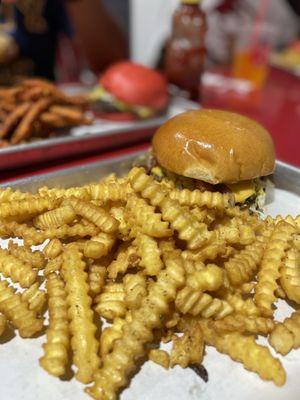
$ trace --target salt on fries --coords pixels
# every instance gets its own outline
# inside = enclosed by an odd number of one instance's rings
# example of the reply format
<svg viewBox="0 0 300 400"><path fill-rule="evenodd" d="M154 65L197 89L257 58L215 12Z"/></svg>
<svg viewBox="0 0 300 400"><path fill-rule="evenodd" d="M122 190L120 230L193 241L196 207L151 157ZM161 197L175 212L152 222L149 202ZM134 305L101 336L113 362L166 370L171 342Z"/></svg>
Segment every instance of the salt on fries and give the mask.
<svg viewBox="0 0 300 400"><path fill-rule="evenodd" d="M11 144L17 144L28 140L34 137L37 137L53 135L58 129L66 128L79 125L90 124L91 120L85 116L84 111L86 104L85 98L81 96L71 96L65 94L49 82L37 79L29 79L22 82L14 88L4 89L0 89L0 129L1 147L5 147Z"/></svg>
<svg viewBox="0 0 300 400"><path fill-rule="evenodd" d="M233 206L229 195L187 190L179 192L169 180L158 182L141 168L133 168L125 178L117 178L113 175L99 182L81 187L65 189L41 188L36 195L4 188L0 193L0 231L2 239L15 238L23 239L23 245L17 245L10 241L7 249L0 249L0 335L4 333L10 323L23 338L32 337L44 328L43 313L48 309L48 321L43 355L40 360L41 367L54 376L64 376L70 365L75 364L77 379L85 384L92 384L85 389L95 400L114 400L127 384L143 358L149 359L167 369L177 365L200 371L206 345L213 346L265 380L271 380L278 386L285 384L286 374L280 360L273 356L268 348L255 342L258 335L266 336L274 350L283 355L300 346L300 313L296 311L282 322L274 320L275 303L279 295L289 301L300 304L300 276L299 253L300 217L268 217L264 222L257 215ZM29 87L26 98L40 95L42 88L34 84ZM159 344L173 341L171 352L159 348ZM55 108L63 119L67 115L63 110ZM32 250L31 245L41 245L41 250ZM14 118L22 118L20 109ZM72 119L71 111L67 118Z"/></svg>

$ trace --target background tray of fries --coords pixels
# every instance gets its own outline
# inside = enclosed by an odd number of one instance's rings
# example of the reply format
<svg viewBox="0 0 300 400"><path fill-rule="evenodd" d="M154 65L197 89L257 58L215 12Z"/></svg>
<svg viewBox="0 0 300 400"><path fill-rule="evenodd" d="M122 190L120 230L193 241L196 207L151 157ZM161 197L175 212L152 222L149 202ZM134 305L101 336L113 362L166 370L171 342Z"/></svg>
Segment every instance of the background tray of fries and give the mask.
<svg viewBox="0 0 300 400"><path fill-rule="evenodd" d="M190 369L183 370L179 366L167 371L148 361L130 383L130 388L124 391L121 396L122 400L146 399L195 400L200 398L204 400L234 399L253 400L278 399L299 400L299 371L300 357L299 352L293 351L284 357L275 354L283 362L288 378L285 386L278 388L272 383L263 381L256 375L245 370L242 365L234 362L227 356L220 354L214 348L208 347L204 363L209 375L209 380L206 384ZM1 357L0 370L2 386L0 390L1 398L31 400L35 398L42 398L46 400L89 399L82 392L82 385L73 379L58 380L45 373L39 366L37 360L42 354L43 337L25 341L17 337L1 346ZM94 181L113 172L119 175L124 175L131 168L132 164L143 152L134 152L123 156L83 166L38 176L33 180L29 178L7 183L1 187L9 186L15 189L35 192L37 188L46 185L50 187L67 187L81 185ZM277 168L273 177L274 189L268 194L266 209L266 213L274 216L279 214L285 215L290 214L295 215L300 213L300 170L282 162L277 162ZM279 300L276 318L282 321L291 311L290 307L284 302ZM260 338L258 343L267 344L266 339Z"/></svg>
<svg viewBox="0 0 300 400"><path fill-rule="evenodd" d="M88 105L82 96L76 93L83 93L71 85L65 86L60 90L51 83L32 79L23 82L17 86L7 89L0 89L0 170L4 170L40 162L44 162L78 154L105 150L117 146L126 145L149 139L160 125L171 116L191 108L198 108L198 104L179 98L172 98L168 108L165 114L148 120L127 122L117 122L101 120L93 117L87 109Z"/></svg>

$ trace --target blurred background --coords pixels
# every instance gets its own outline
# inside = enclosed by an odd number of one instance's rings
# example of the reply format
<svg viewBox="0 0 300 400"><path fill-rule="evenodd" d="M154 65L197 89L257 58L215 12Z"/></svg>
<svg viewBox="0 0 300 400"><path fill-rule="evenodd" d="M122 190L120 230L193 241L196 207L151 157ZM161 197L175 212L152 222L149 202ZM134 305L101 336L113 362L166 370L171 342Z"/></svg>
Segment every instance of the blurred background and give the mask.
<svg viewBox="0 0 300 400"><path fill-rule="evenodd" d="M275 140L278 154L281 159L300 165L300 160L297 147L300 143L300 2L296 0L101 0L2 0L0 7L0 86L11 86L25 76L40 77L53 81L57 84L79 84L85 87L95 87L102 73L112 64L125 59L159 70L167 80L171 96L188 98L199 106L228 109L239 112L254 118L264 124L271 132Z"/></svg>
<svg viewBox="0 0 300 400"><path fill-rule="evenodd" d="M27 73L61 81L85 79L90 70L97 74L113 62L129 57L135 61L153 67L161 67L167 42L172 33L172 16L180 4L180 0L83 0L3 0L0 9L1 33L0 40L1 83L6 84L12 75ZM255 41L256 47L266 47L273 52L280 52L292 44L297 54L296 42L299 36L300 16L300 3L296 0L216 0L186 1L181 2L193 6L197 5L204 11L207 26L205 32L206 66L238 64L237 52L246 48L250 39ZM296 66L300 56L295 54L288 57L287 64ZM235 65L235 75L242 74Z"/></svg>

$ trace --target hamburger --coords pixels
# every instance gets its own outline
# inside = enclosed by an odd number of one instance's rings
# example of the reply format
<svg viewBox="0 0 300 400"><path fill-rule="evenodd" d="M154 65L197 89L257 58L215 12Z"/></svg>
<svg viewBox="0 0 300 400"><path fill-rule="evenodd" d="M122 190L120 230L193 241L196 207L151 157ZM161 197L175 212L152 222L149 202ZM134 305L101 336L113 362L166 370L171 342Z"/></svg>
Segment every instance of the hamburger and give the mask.
<svg viewBox="0 0 300 400"><path fill-rule="evenodd" d="M266 184L266 177L274 172L275 162L275 155L273 142L269 133L258 123L244 116L235 113L219 110L204 109L185 112L170 119L159 128L153 138L151 155L148 159L148 163L151 167L151 173L159 180L166 176L174 181L179 188L200 189L201 191L228 192L233 194L235 203L252 208L259 209L263 206Z"/></svg>
<svg viewBox="0 0 300 400"><path fill-rule="evenodd" d="M168 98L167 83L163 75L153 69L128 61L122 61L114 64L107 69L100 78L97 87L93 89L90 95L90 99L96 110L108 113L122 113L125 119L129 119L130 115L134 119L142 119L149 118L161 113L166 109L168 102Z"/></svg>

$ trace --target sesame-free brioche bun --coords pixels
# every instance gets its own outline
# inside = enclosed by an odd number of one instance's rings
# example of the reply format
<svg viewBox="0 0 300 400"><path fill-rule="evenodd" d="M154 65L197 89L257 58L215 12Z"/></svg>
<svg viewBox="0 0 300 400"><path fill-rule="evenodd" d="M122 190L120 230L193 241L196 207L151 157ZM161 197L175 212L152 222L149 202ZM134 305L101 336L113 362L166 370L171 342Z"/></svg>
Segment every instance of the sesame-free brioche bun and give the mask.
<svg viewBox="0 0 300 400"><path fill-rule="evenodd" d="M262 126L253 120L238 114L225 111L209 109L202 109L182 113L165 122L156 132L152 142L153 152L159 164L166 169L177 174L214 184L223 183L234 183L239 181L248 180L271 174L274 170L275 160L274 144L270 135Z"/></svg>
<svg viewBox="0 0 300 400"><path fill-rule="evenodd" d="M164 76L159 72L151 68L128 61L121 61L112 65L104 72L99 81L104 88L118 99L128 104L150 107L156 110L162 110L167 106L168 100L168 91L167 82Z"/></svg>

